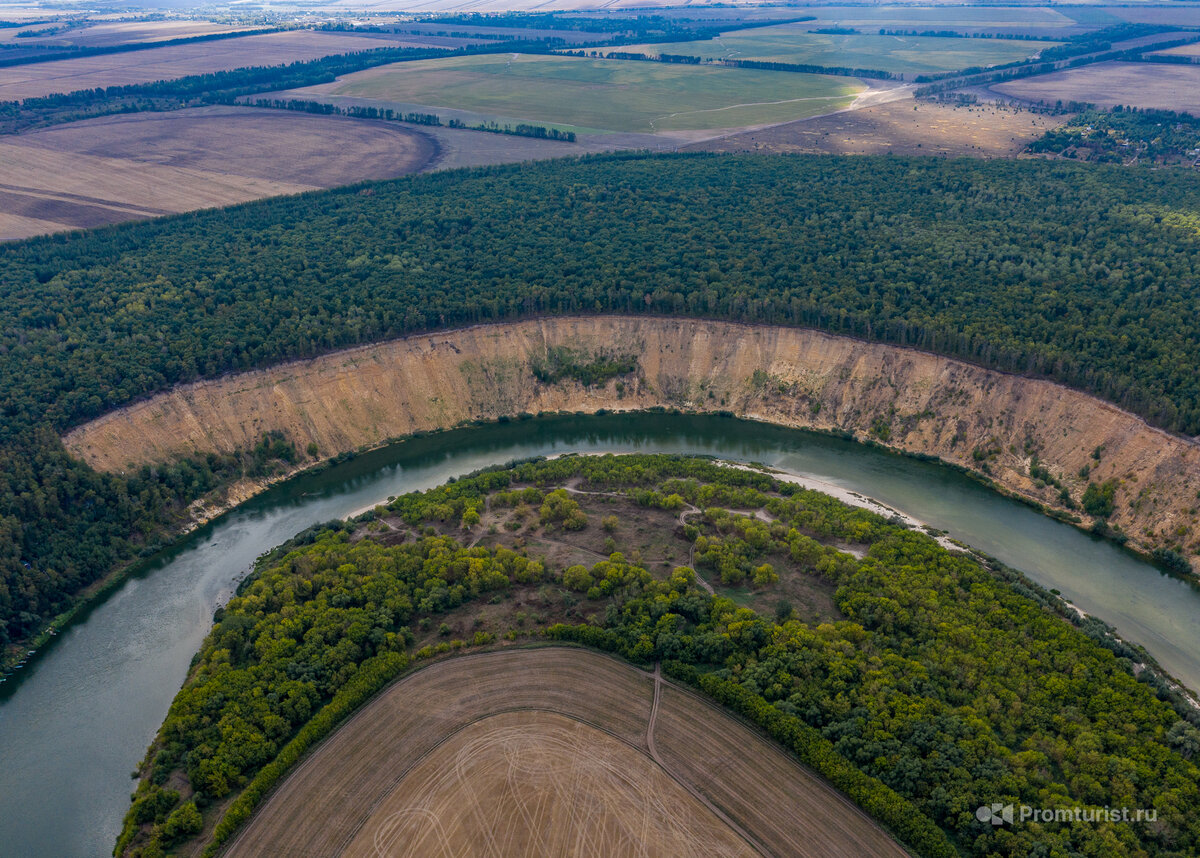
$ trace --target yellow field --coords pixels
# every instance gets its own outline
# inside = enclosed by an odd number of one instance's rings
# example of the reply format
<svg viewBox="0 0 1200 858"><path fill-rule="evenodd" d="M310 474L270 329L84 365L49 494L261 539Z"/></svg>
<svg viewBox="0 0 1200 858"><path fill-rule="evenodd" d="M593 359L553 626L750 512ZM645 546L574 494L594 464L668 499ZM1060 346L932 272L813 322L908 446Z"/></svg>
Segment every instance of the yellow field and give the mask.
<svg viewBox="0 0 1200 858"><path fill-rule="evenodd" d="M862 154L939 155L987 157L1011 157L1020 152L1027 144L1065 121L1066 116L1057 116L994 104L958 105L914 101L907 99L706 141L684 148L721 152Z"/></svg>
<svg viewBox="0 0 1200 858"><path fill-rule="evenodd" d="M293 855L408 858L447 856L668 856L838 856L902 858L904 850L857 808L767 740L700 698L614 659L579 649L545 648L484 653L437 663L398 682L339 729L281 784L226 850L226 856Z"/></svg>

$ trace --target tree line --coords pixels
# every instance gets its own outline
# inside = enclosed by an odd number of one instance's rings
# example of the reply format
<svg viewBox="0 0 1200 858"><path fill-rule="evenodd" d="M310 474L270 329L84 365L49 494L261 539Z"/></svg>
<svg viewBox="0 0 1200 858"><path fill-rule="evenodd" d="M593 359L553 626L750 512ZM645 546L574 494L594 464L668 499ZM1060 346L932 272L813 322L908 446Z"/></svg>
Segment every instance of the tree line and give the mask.
<svg viewBox="0 0 1200 858"><path fill-rule="evenodd" d="M946 354L991 368L1049 378L1103 397L1166 429L1200 435L1200 318L1191 285L1200 280L1199 175L1179 170L1139 171L1048 161L945 161L929 159L615 155L433 174L7 244L0 258L0 643L19 642L72 603L78 590L163 543L186 505L243 466L206 460L118 475L97 473L65 453L58 432L171 385L422 331L547 314L642 313L802 326Z"/></svg>
<svg viewBox="0 0 1200 858"><path fill-rule="evenodd" d="M141 84L122 85L73 91L0 103L0 133L13 133L30 128L75 121L85 118L118 113L171 110L210 104L230 104L245 96L269 90L284 90L332 82L338 77L383 64L446 57L512 51L540 54L549 50L543 41L527 42L514 40L454 49L398 47L376 48L283 65L246 67Z"/></svg>
<svg viewBox="0 0 1200 858"><path fill-rule="evenodd" d="M405 495L353 522L316 526L268 554L220 612L145 761L118 853L146 858L201 831L202 812L219 819L226 799L237 795L205 853L213 855L295 760L376 690L414 663L467 647L545 638L606 649L642 666L654 663L757 724L921 855L1182 855L1200 848L1200 824L1192 810L1200 796L1200 715L1141 665L1145 657L1014 573L941 548L932 538L821 494L697 457L635 455L566 457L485 471L429 491ZM718 593L705 593L688 566L654 572L618 550L605 560L563 568L480 522L479 510L511 522L522 507L542 507L538 528L595 529L561 485L624 496L617 518L636 516L638 507L694 505L705 510L674 537L693 544L700 565ZM796 620L784 600L770 616L739 604L711 571L725 562L780 571L754 584L769 591L780 577L819 580L834 588L838 619L813 624ZM976 807L994 801L1045 807L1140 807L1157 809L1158 823L996 827L976 817ZM532 602L565 607L572 621L528 628L515 607ZM485 602L494 606L495 629L450 641L448 618L466 628ZM861 560L832 546L849 542L866 551ZM769 522L730 509L767 512Z"/></svg>
<svg viewBox="0 0 1200 858"><path fill-rule="evenodd" d="M213 33L158 41L138 42L86 47L72 46L65 47L59 46L38 53L6 58L0 56L0 68L60 60L81 58L198 43L260 35L283 31L283 27L260 28L260 29ZM17 33L18 37L25 34Z"/></svg>
<svg viewBox="0 0 1200 858"><path fill-rule="evenodd" d="M344 107L326 102L290 99L258 99L248 102L256 107L289 110L325 115L338 115L373 120L394 121L420 125L439 127L444 125L439 114L397 111L392 109L353 105ZM575 132L526 123L500 125L494 122L471 124L453 118L445 123L446 127L509 135L575 142L576 136Z"/></svg>
<svg viewBox="0 0 1200 858"><path fill-rule="evenodd" d="M691 55L662 54L654 55L628 52L601 50L562 51L563 55L621 60L656 62L671 64L698 65L702 64L770 71L874 78L887 80L896 79L897 75L883 70L767 61L718 58L714 59Z"/></svg>

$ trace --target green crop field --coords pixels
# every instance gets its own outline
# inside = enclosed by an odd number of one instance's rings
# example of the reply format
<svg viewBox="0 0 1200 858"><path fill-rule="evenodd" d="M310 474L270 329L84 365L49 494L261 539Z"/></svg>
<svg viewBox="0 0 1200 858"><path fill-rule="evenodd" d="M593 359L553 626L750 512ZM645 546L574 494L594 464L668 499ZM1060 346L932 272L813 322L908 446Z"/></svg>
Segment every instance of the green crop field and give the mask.
<svg viewBox="0 0 1200 858"><path fill-rule="evenodd" d="M738 59L880 70L895 73L931 73L1016 61L1057 44L1053 42L995 39L863 35L839 35L811 33L789 25L728 33L711 40L620 47L613 50L651 55L672 54L698 56L708 59Z"/></svg>
<svg viewBox="0 0 1200 858"><path fill-rule="evenodd" d="M578 128L625 132L688 131L776 123L827 113L847 106L865 86L852 78L715 67L680 66L655 63L537 55L510 54L448 58L383 66L350 75L332 83L291 92L299 97L347 96L473 112L498 121L534 121Z"/></svg>

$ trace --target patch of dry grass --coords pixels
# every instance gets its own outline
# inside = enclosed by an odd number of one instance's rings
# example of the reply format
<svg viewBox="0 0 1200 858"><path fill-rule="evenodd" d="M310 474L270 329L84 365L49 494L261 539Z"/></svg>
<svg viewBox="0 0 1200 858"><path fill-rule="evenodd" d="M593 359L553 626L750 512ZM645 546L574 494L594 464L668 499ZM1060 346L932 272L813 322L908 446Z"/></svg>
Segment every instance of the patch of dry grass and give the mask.
<svg viewBox="0 0 1200 858"><path fill-rule="evenodd" d="M723 152L752 151L770 153L943 155L951 156L1004 157L1018 153L1030 142L1064 121L1066 117L1047 116L1022 110L985 104L965 106L904 100L753 131L696 144L687 148Z"/></svg>

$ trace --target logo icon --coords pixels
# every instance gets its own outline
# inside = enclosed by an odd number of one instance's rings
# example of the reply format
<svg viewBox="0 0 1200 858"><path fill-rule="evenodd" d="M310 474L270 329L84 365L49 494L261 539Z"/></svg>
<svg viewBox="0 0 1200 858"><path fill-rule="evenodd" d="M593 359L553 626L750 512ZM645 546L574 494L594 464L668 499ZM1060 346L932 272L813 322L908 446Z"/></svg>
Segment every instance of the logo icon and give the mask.
<svg viewBox="0 0 1200 858"><path fill-rule="evenodd" d="M995 801L989 805L981 805L976 812L976 817L981 822L989 822L994 826L999 826L1006 823L1012 824L1014 816L1014 807L1011 803L1006 805Z"/></svg>

